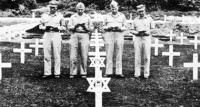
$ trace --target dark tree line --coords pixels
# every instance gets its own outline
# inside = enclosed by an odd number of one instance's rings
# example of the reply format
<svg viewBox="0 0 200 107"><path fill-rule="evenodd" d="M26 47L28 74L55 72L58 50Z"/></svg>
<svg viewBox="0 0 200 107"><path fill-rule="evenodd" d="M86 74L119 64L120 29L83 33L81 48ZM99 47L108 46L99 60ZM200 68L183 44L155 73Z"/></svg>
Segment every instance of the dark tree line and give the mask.
<svg viewBox="0 0 200 107"><path fill-rule="evenodd" d="M145 4L147 8L148 11L161 10L180 10L184 11L191 10L199 10L200 6L200 1L198 0L115 0L120 4L120 8L124 10L126 10L135 9L137 5L141 4ZM0 8L1 10L10 9L18 9L20 5L22 5L26 8L28 9L32 9L37 8L37 3L42 3L51 1L49 0L1 0L0 3ZM76 4L78 2L83 2L88 7L89 5L89 7L101 10L109 8L109 3L110 5L111 0L60 0L62 5L63 5L62 8L69 8L71 4L72 5Z"/></svg>

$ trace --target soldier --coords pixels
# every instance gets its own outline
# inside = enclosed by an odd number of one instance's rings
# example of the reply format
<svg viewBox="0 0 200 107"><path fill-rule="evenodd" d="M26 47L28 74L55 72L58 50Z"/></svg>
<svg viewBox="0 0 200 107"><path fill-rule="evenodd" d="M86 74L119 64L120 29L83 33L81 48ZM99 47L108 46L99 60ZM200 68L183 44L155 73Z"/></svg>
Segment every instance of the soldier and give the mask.
<svg viewBox="0 0 200 107"><path fill-rule="evenodd" d="M151 37L150 32L154 27L153 20L150 16L146 14L145 7L145 5L138 5L137 8L137 10L139 14L139 16L135 18L133 22L132 33L136 36L134 44L135 52L135 75L134 73L135 78L138 78L141 74L140 75L141 67L141 57L143 53L144 55L144 78L148 78L150 74L149 73L150 62L151 50Z"/></svg>
<svg viewBox="0 0 200 107"><path fill-rule="evenodd" d="M50 77L48 76L52 75L51 73L51 56L52 50L54 54L55 65L54 66L54 72L55 78L59 78L60 76L60 71L61 61L60 57L61 49L61 43L62 39L60 31L65 29L64 24L64 18L62 14L58 12L57 13L57 8L58 2L54 0L53 0L49 2L49 4L50 12L46 14L46 13L42 15L41 26L42 24L41 28L45 30L45 32L43 36L44 42L43 40L44 50L44 73L43 78ZM53 50L52 49L53 46Z"/></svg>
<svg viewBox="0 0 200 107"><path fill-rule="evenodd" d="M82 78L86 78L87 72L87 60L88 56L89 40L89 31L90 33L92 23L90 18L89 15L88 15L84 13L85 9L85 5L81 2L76 5L76 7L77 13L76 13L70 17L70 19L68 23L68 27L71 32L72 32L70 40L70 78L74 78L75 75L76 77L78 70L78 55L80 55L80 60L81 58L80 65L80 74Z"/></svg>
<svg viewBox="0 0 200 107"><path fill-rule="evenodd" d="M103 30L104 28L105 32L103 35L104 41L105 39L106 48L106 52L107 56L106 57L106 71L104 76L107 77L108 77L112 76L113 72L113 59L114 49L116 49L116 68L115 73L119 78L123 78L124 76L122 73L122 56L123 52L124 38L124 31L126 30L125 26L126 20L126 18L124 14L118 11L119 7L117 2L113 1L112 1L110 5L111 10L112 11L105 16L105 20Z"/></svg>

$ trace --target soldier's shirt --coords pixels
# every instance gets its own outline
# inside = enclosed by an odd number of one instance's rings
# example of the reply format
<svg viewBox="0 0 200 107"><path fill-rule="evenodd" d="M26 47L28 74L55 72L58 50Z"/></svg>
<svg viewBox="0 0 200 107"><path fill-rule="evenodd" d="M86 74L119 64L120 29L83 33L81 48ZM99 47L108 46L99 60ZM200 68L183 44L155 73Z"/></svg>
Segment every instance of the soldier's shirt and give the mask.
<svg viewBox="0 0 200 107"><path fill-rule="evenodd" d="M48 26L57 27L59 30L61 26L61 20L64 20L64 18L62 14L58 12L56 12L56 13L52 15L48 14L43 14L41 18L41 23L44 23L46 25L44 26Z"/></svg>
<svg viewBox="0 0 200 107"><path fill-rule="evenodd" d="M81 15L81 16L76 13L74 14L70 17L68 24L68 28L71 29L72 29L76 26L74 25L81 24L85 23L85 27L88 29L91 29L92 25L91 19L90 16L84 13ZM78 29L77 27L77 31L85 31L81 28L83 27L79 27Z"/></svg>
<svg viewBox="0 0 200 107"><path fill-rule="evenodd" d="M150 29L154 29L155 27L154 22L153 24L153 20L149 15L145 15L143 18L137 17L133 20L133 24L132 29L134 29L136 31L150 31Z"/></svg>
<svg viewBox="0 0 200 107"><path fill-rule="evenodd" d="M126 18L124 14L120 12L117 12L116 16L115 14L114 16L111 12L109 13L105 16L104 26L105 25L109 27L117 27L117 26L121 28L121 27L125 26L126 22Z"/></svg>

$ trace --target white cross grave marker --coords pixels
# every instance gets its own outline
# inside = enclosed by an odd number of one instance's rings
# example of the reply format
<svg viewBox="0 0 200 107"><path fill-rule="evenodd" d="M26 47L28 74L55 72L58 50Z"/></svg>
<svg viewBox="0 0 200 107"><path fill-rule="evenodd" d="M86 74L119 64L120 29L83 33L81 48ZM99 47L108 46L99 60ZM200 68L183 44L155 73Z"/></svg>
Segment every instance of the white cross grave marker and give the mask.
<svg viewBox="0 0 200 107"><path fill-rule="evenodd" d="M167 56L169 56L169 66L173 66L173 57L176 56L180 56L180 52L173 52L173 45L169 45L169 52L162 52L162 55Z"/></svg>
<svg viewBox="0 0 200 107"><path fill-rule="evenodd" d="M2 56L0 52L0 82L2 79L2 68L10 68L11 67L11 63L2 63Z"/></svg>
<svg viewBox="0 0 200 107"><path fill-rule="evenodd" d="M25 49L25 43L23 42L21 42L21 49L13 49L14 52L17 52L21 53L21 58L20 56L21 60L21 63L24 63L25 61L25 53L31 53L32 51L32 49Z"/></svg>
<svg viewBox="0 0 200 107"><path fill-rule="evenodd" d="M95 92L95 107L102 107L102 93L105 92L110 92L110 90L108 86L108 84L110 80L110 78L102 78L102 70L101 72L100 67L105 67L104 62L105 58L99 57L102 56L106 56L106 53L104 52L99 52L99 48L100 46L104 46L104 44L98 42L100 42L103 40L99 39L99 38L97 29L96 29L94 34L96 38L91 40L95 42L94 44L90 44L90 46L95 46L95 52L89 52L89 55L96 56L89 59L92 61L92 62L90 66L91 67L95 67L95 78L87 78L87 82L88 81L90 85L88 89L86 90L89 92Z"/></svg>
<svg viewBox="0 0 200 107"><path fill-rule="evenodd" d="M170 30L170 34L165 35L170 37L170 41L172 41L174 35L175 37L176 35L177 34L173 34L173 30Z"/></svg>
<svg viewBox="0 0 200 107"><path fill-rule="evenodd" d="M162 44L157 43L159 42L157 37L156 39L155 37L155 43L150 45L153 47L155 47L154 54L156 56L158 56L158 48L160 47L164 47L164 45Z"/></svg>
<svg viewBox="0 0 200 107"><path fill-rule="evenodd" d="M193 63L184 63L184 67L193 67L193 80L197 80L198 78L198 67L200 67L200 63L198 63L198 55L199 54L195 53L193 55Z"/></svg>
<svg viewBox="0 0 200 107"><path fill-rule="evenodd" d="M180 37L177 37L177 39L180 39L181 43L180 41L181 46L183 44L183 40L188 38L186 37L184 37L183 34L182 32Z"/></svg>
<svg viewBox="0 0 200 107"><path fill-rule="evenodd" d="M35 48L35 56L38 56L39 50L39 48L43 48L43 45L39 44L40 39L39 41L38 37L36 40L35 38L35 44L30 44L29 47Z"/></svg>
<svg viewBox="0 0 200 107"><path fill-rule="evenodd" d="M197 35L193 36L196 38L194 40L190 40L190 42L194 43L194 49L197 49L198 43L200 43L200 40L198 40L198 36Z"/></svg>

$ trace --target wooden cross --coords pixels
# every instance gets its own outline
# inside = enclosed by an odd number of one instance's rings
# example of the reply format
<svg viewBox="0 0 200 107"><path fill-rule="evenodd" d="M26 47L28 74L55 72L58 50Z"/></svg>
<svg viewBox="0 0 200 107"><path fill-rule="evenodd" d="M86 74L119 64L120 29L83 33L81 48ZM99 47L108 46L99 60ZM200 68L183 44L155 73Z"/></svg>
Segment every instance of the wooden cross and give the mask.
<svg viewBox="0 0 200 107"><path fill-rule="evenodd" d="M10 68L11 67L11 63L2 63L2 56L0 52L0 82L2 79L2 68Z"/></svg>
<svg viewBox="0 0 200 107"><path fill-rule="evenodd" d="M180 56L180 52L173 52L173 45L169 45L169 52L162 52L162 55L167 56L169 56L169 66L173 66L173 57L176 56Z"/></svg>
<svg viewBox="0 0 200 107"><path fill-rule="evenodd" d="M193 67L193 80L197 80L198 78L198 67L200 67L200 63L198 63L198 55L199 54L195 53L193 55L193 63L184 63L184 67Z"/></svg>
<svg viewBox="0 0 200 107"><path fill-rule="evenodd" d="M158 56L158 48L160 47L164 47L164 45L162 44L157 43L159 42L157 37L156 39L155 37L155 44L151 44L152 47L155 47L154 54L156 56Z"/></svg>
<svg viewBox="0 0 200 107"><path fill-rule="evenodd" d="M25 49L25 43L23 42L21 42L21 49L13 49L14 52L17 52L21 53L21 58L20 56L21 60L21 63L24 63L25 61L25 53L31 53L32 51L32 49Z"/></svg>
<svg viewBox="0 0 200 107"><path fill-rule="evenodd" d="M182 32L180 37L177 37L177 39L180 39L181 43L180 41L181 46L183 44L183 40L188 38L186 37L184 37L183 34Z"/></svg>
<svg viewBox="0 0 200 107"><path fill-rule="evenodd" d="M165 35L170 37L170 41L172 41L174 35L175 37L176 35L177 34L173 34L173 30L170 30L170 34Z"/></svg>
<svg viewBox="0 0 200 107"><path fill-rule="evenodd" d="M194 49L197 49L198 43L200 43L200 40L198 40L198 36L197 35L193 36L196 38L194 40L190 40L190 42L194 43Z"/></svg>
<svg viewBox="0 0 200 107"><path fill-rule="evenodd" d="M39 39L37 39L39 38L35 39L35 44L30 44L29 47L35 48L35 56L38 56L39 50L39 48L44 48L42 47L44 46L39 44Z"/></svg>

